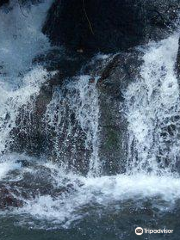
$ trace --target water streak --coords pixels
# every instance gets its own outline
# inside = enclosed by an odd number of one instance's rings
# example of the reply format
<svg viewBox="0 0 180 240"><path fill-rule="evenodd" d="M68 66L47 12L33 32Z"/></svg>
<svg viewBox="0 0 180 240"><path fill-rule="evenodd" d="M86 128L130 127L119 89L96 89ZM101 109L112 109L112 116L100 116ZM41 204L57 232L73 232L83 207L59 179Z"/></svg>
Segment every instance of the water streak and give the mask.
<svg viewBox="0 0 180 240"><path fill-rule="evenodd" d="M178 44L179 34L174 34L168 38L157 43L150 43L143 58L144 62L141 67L140 78L133 82L128 88L125 94L126 102L126 112L129 125L128 129L129 133L129 157L127 166L129 173L135 173L139 171L144 173L151 172L164 174L166 172L172 172L176 167L179 160L180 150L179 146L180 142L179 129L180 131L180 122L179 115L180 111L179 90L178 80L174 71L178 48Z"/></svg>
<svg viewBox="0 0 180 240"><path fill-rule="evenodd" d="M0 153L2 153L9 148L10 144L13 140L10 136L11 131L16 125L16 121L19 111L23 105L27 105L32 96L37 96L41 85L48 79L48 72L39 66L33 68L33 58L37 55L50 48L49 40L41 31L42 24L43 24L49 7L52 1L49 0L40 4L29 6L24 6L21 8L18 1L11 0L7 8L0 8L0 15L0 33L1 36L0 41L0 93L1 97L0 102L0 133L1 137L0 142Z"/></svg>
<svg viewBox="0 0 180 240"><path fill-rule="evenodd" d="M98 95L98 91L96 87L96 83L98 79L93 79L89 76L84 76L82 75L74 80L73 79L62 87L55 89L52 100L48 106L47 109L44 120L47 124L46 131L48 132L54 130L55 137L54 142L54 150L56 155L56 159L60 162L65 158L63 164L65 168L69 168L69 162L73 162L73 166L78 167L77 159L80 158L80 154L78 154L78 148L85 149L85 153L82 158L80 163L81 165L86 164L88 168L88 175L96 175L100 174L100 164L98 152L98 131L99 114ZM71 150L71 156L67 153ZM68 154L67 158L63 157ZM89 152L89 157L86 153Z"/></svg>

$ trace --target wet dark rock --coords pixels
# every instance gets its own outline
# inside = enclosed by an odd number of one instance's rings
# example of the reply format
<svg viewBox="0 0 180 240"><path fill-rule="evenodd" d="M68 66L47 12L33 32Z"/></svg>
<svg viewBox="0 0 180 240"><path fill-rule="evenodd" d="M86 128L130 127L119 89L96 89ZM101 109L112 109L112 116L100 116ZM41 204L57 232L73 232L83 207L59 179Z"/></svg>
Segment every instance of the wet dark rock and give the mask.
<svg viewBox="0 0 180 240"><path fill-rule="evenodd" d="M68 168L86 175L89 167L89 158L92 152L92 145L86 147L86 134L81 127L77 119L75 113L71 108L71 99L75 98L76 94L76 90L70 91L67 86L71 82L77 82L77 75L91 75L90 82L94 83L96 77L99 78L97 86L99 93L99 106L100 110L99 127L99 149L100 161L103 161L103 173L112 174L119 172L124 172L124 167L127 156L127 148L126 144L127 132L127 125L125 117L121 111L124 103L124 98L123 93L129 84L134 81L139 77L139 68L142 63L142 53L137 50L133 50L136 45L147 43L150 39L157 40L166 37L174 26L172 22L176 21L180 0L160 0L156 1L138 0L113 1L105 0L74 0L70 1L62 0L55 0L50 10L45 24L43 30L49 37L52 44L58 45L44 54L36 57L32 64L43 65L49 72L56 71L55 75L49 77L46 82L41 88L39 95L31 101L31 104L22 107L16 122L17 127L11 132L14 140L12 145L11 150L19 152L25 152L31 155L40 156L43 154L48 158L54 161L66 163ZM61 96L53 110L54 120L53 126L48 126L44 119L48 104L51 102L53 93L56 88L61 92ZM98 55L92 58L93 54L100 51L111 54L104 56ZM58 126L58 114L61 114L61 124ZM119 53L114 55L114 51Z"/></svg>
<svg viewBox="0 0 180 240"><path fill-rule="evenodd" d="M19 170L14 170L9 173L6 178L0 181L0 210L5 210L14 207L18 208L22 207L26 204L28 200L32 200L40 196L45 196L49 195L54 199L62 195L70 194L76 190L77 186L81 187L83 184L77 180L72 183L68 179L64 178L62 182L57 184L56 177L56 171L52 172L51 169L45 167L41 165L36 165L35 163L30 166L25 166L26 170L22 174L22 168Z"/></svg>
<svg viewBox="0 0 180 240"><path fill-rule="evenodd" d="M5 184L0 184L0 209L3 210L4 210L11 207L22 207L23 203L23 201L19 199L14 195L19 193L15 190L12 193L8 186L4 185Z"/></svg>
<svg viewBox="0 0 180 240"><path fill-rule="evenodd" d="M173 24L173 23L178 16L178 12L180 8L180 0L156 0L151 1L145 0L95 0L73 0L69 1L63 0L56 0L52 5L42 32L48 35L52 43L56 45L63 45L67 48L84 54L98 52L100 51L105 53L114 52L121 50L125 51L130 48L149 41L149 39L157 40L166 36Z"/></svg>
<svg viewBox="0 0 180 240"><path fill-rule="evenodd" d="M20 153L25 152L32 156L40 157L41 155L45 155L46 157L54 162L65 162L69 169L86 174L88 170L88 161L91 150L86 149L85 144L86 137L84 132L80 126L77 119L75 118L75 114L70 107L70 103L68 99L68 94L70 94L73 99L75 92L69 93L66 84L62 84L50 86L52 78L47 86L43 86L38 96L35 100L33 105L29 106L24 106L20 109L17 121L17 127L13 129L12 134L11 132L14 141L11 147L11 151L15 151ZM52 113L55 117L53 127L49 126L44 119L46 110L48 105L52 99L53 91L54 87L61 88L62 99L59 100ZM61 114L61 123L62 124L58 125L58 114ZM72 131L68 132L70 127ZM62 126L66 126L63 129Z"/></svg>
<svg viewBox="0 0 180 240"><path fill-rule="evenodd" d="M45 67L48 71L58 71L60 79L64 79L68 77L68 78L76 75L80 70L84 64L86 64L89 59L88 56L81 54L75 52L73 53L61 47L60 48L56 48L49 51L47 53L36 57L33 62L35 64L40 64Z"/></svg>
<svg viewBox="0 0 180 240"><path fill-rule="evenodd" d="M107 63L102 69L101 76L99 80L97 85L99 92L99 98L100 116L99 123L100 127L99 140L99 150L100 158L103 163L103 173L110 174L122 173L125 172L125 166L127 158L127 124L125 116L122 110L124 102L124 97L123 95L129 84L138 79L139 75L140 67L142 64L142 53L136 50L125 53L120 53L110 57L110 59Z"/></svg>
<svg viewBox="0 0 180 240"><path fill-rule="evenodd" d="M136 50L132 50L125 53L122 52L114 55L98 56L94 57L88 64L83 67L82 72L91 76L93 78L98 77L97 87L99 92L99 109L100 113L99 122L99 138L98 142L99 150L99 156L103 166L102 170L103 174L111 174L124 173L127 157L127 123L126 118L122 110L124 106L124 94L129 84L141 77L140 74L140 68L143 62L142 58L143 54L141 51Z"/></svg>

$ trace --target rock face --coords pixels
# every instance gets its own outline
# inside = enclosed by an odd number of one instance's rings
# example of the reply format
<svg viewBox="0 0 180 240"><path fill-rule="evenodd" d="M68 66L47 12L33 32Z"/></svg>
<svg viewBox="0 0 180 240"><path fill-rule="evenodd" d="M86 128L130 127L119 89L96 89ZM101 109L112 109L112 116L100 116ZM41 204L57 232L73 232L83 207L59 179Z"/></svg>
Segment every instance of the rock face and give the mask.
<svg viewBox="0 0 180 240"><path fill-rule="evenodd" d="M5 210L9 209L13 207L20 208L26 204L28 200L32 200L39 196L51 195L51 197L55 199L57 197L63 194L67 194L76 191L75 187L84 185L77 180L73 185L68 179L64 179L64 185L62 186L57 184L55 176L56 176L57 172L53 171L49 168L24 160L22 161L17 161L22 163L21 169L17 170L10 171L7 178L4 178L0 183L0 210ZM24 170L24 173L20 172Z"/></svg>
<svg viewBox="0 0 180 240"><path fill-rule="evenodd" d="M16 121L16 126L11 133L13 139L10 151L32 155L39 158L43 155L45 159L60 163L65 163L68 170L72 170L86 176L89 170L90 161L95 150L93 144L97 144L98 150L97 154L102 165L102 173L109 175L125 172L127 156L127 121L123 111L124 103L124 92L130 83L137 80L142 64L142 57L143 53L134 47L147 43L150 39L157 40L167 36L176 19L180 6L180 0L87 0L55 0L50 10L43 30L49 37L52 43L59 46L64 44L65 48L51 50L44 55L38 56L34 59L33 64L42 65L50 72L57 71L53 78L50 74L48 81L42 85L39 96L32 97L30 102L19 110L19 115ZM55 181L57 172L52 176L52 172L48 168L38 165L32 166L33 171L27 171L28 163L23 174L17 170L13 173L8 173L9 179L3 179L0 183L0 209L6 209L12 207L21 207L29 200L33 200L37 196L50 194L54 198L75 190L72 184L67 183L65 187L53 187L58 185ZM179 49L176 70L180 78L180 46ZM81 75L86 80L87 85L78 86ZM91 56L100 51L111 54ZM8 181L15 176L22 176L15 181ZM171 134L172 124L169 129L164 129ZM24 4L32 1L19 1ZM92 126L93 121L99 124ZM9 1L1 1L1 5ZM97 136L92 136L95 131ZM39 0L34 0L34 4Z"/></svg>
<svg viewBox="0 0 180 240"><path fill-rule="evenodd" d="M140 66L142 65L142 53L136 50L132 50L125 53L120 53L113 55L109 55L107 58L99 60L96 58L93 60L83 68L84 73L92 76L93 77L99 76L99 79L97 83L97 87L99 96L99 132L98 136L99 148L99 157L102 164L102 172L105 174L111 174L124 173L126 164L127 156L127 124L125 116L123 112L124 102L124 98L123 94L126 89L128 85L137 79L139 75Z"/></svg>
<svg viewBox="0 0 180 240"><path fill-rule="evenodd" d="M117 54L113 58L103 71L100 79L98 83L100 104L100 124L101 128L100 135L100 158L105 160L104 170L107 174L124 173L127 159L127 124L125 116L122 110L123 110L124 99L123 94L129 84L137 80L137 79L142 62L141 57L141 53L137 51L132 51L128 53Z"/></svg>
<svg viewBox="0 0 180 240"><path fill-rule="evenodd" d="M23 202L17 198L15 197L17 196L14 195L16 191L16 193L18 192L14 189L13 193L6 185L0 184L0 209L3 210L4 210L11 207L22 207L22 204Z"/></svg>
<svg viewBox="0 0 180 240"><path fill-rule="evenodd" d="M44 33L48 35L52 43L56 45L63 45L72 50L82 50L86 53L98 52L99 51L107 53L112 52L116 52L120 50L127 50L127 49L144 43L151 39L155 40L164 37L167 33L175 20L177 18L180 7L180 0L154 0L150 1L144 0L89 0L91 1L83 0L73 0L69 1L63 0L56 0L53 4L50 10L45 24L43 30Z"/></svg>

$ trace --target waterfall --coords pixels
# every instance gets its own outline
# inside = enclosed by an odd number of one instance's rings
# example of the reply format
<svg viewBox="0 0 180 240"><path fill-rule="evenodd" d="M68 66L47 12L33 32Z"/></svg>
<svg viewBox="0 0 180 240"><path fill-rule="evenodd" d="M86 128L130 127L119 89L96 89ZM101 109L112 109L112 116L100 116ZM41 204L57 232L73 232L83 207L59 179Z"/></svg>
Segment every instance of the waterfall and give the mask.
<svg viewBox="0 0 180 240"><path fill-rule="evenodd" d="M143 59L144 63L141 67L140 76L131 84L129 86L125 94L125 108L127 119L129 124L128 128L129 136L129 150L127 168L128 172L133 174L140 171L145 173L152 172L156 174L163 174L175 171L179 160L180 150L180 138L179 134L180 126L180 121L179 116L180 110L179 85L177 77L175 73L175 66L178 49L178 43L179 35L175 33L167 39L161 41L157 43L150 43L145 51Z"/></svg>
<svg viewBox="0 0 180 240"><path fill-rule="evenodd" d="M126 206L132 201L134 205L138 208L147 204L146 200L149 199L152 209L164 212L169 211L175 206L180 194L179 188L180 182L179 176L173 173L178 160L179 151L178 147L179 141L178 135L179 121L179 91L178 80L175 74L174 68L178 47L178 35L174 34L168 38L157 43L150 43L145 50L139 78L133 80L124 93L125 100L124 109L128 122L129 148L127 163L127 173L113 176L103 176L101 169L100 160L98 156L98 122L99 116L98 93L96 87L96 81L92 80L89 76L76 77L74 80L68 81L61 87L55 88L52 100L48 106L44 119L47 124L46 128L48 133L50 127L55 129L54 149L58 155L57 158L62 159L63 151L68 152L69 146L69 140L73 143L73 139L77 140L78 135L85 143L86 151L90 147L91 150L88 156L88 169L87 178L80 175L73 171L64 171L64 169L69 168L69 161L73 163L73 157L64 161L68 166L59 167L59 165L47 163L42 165L49 168L55 182L55 188L58 188L67 179L74 187L74 191L64 194L60 197L54 197L50 195L41 195L32 200L27 201L27 204L18 212L23 215L31 214L35 219L40 221L40 226L33 222L29 221L26 222L32 227L44 228L43 220L48 219L50 223L50 228L55 226L67 229L75 226L90 214L87 209L96 209L99 215L104 211L107 215L109 210L115 212L127 210ZM73 154L78 152L77 146L72 145ZM59 139L60 139L64 133L63 144L59 144ZM80 125L80 129L76 128Z"/></svg>
<svg viewBox="0 0 180 240"><path fill-rule="evenodd" d="M143 210L150 205L154 212L165 211L173 208L180 197L180 179L178 174L180 149L180 107L179 84L174 70L178 49L178 34L174 33L166 39L158 42L152 42L138 50L143 52L143 63L141 67L139 76L131 81L124 93L124 103L120 102L116 106L122 106L120 110L127 120L128 150L126 173L108 176L103 173L104 159L101 159L100 148L101 124L100 120L101 108L100 90L97 84L102 73L94 61L91 67L95 69L95 74L86 73L85 66L76 76L61 80L63 84L53 86L51 99L48 103L41 119L45 138L42 153L35 157L29 156L26 152L19 154L12 152L11 145L16 140L13 136L13 129L18 128L28 132L22 109L28 113L28 124L34 127L31 121L31 114L33 114L35 102L40 94L43 87L51 80L55 73L44 68L41 63L36 64L32 61L38 56L52 50L48 37L43 34L41 30L43 24L52 0L39 1L32 6L26 5L20 6L18 1L11 0L8 6L0 9L0 35L0 154L0 180L7 185L8 191L12 190L12 196L20 199L24 205L20 207L13 207L5 212L9 216L17 218L16 225L30 226L30 229L67 229L72 226L79 230L78 224L84 222L90 215L93 220L98 216L110 216L110 222L114 217L124 215L128 207L132 205ZM109 58L109 63L113 57L100 55L105 60ZM0 219L3 214L0 208ZM119 156L119 165L121 165L121 160ZM106 64L100 67L105 69Z"/></svg>
<svg viewBox="0 0 180 240"><path fill-rule="evenodd" d="M49 42L46 36L41 33L41 28L46 16L49 7L52 1L47 1L36 6L29 7L25 5L22 9L19 4L19 1L14 1L12 0L7 8L0 9L0 18L4 20L0 22L0 36L1 34L0 43L0 93L1 97L0 104L0 152L2 153L8 150L10 144L13 140L11 137L11 132L16 125L16 121L20 108L29 102L34 95L34 99L38 95L41 84L48 80L49 73L40 66L33 66L32 61L35 56L50 48Z"/></svg>
<svg viewBox="0 0 180 240"><path fill-rule="evenodd" d="M41 29L45 20L47 12L53 0L48 0L37 5L27 6L20 6L19 1L11 0L9 6L5 8L0 9L0 18L4 20L0 22L0 33L1 37L0 42L0 56L1 76L8 80L4 82L12 82L12 84L17 84L17 85L21 83L21 79L18 75L22 74L33 66L32 61L35 56L42 53L51 47L48 39L41 31ZM17 77L16 81L14 81L14 77Z"/></svg>
<svg viewBox="0 0 180 240"><path fill-rule="evenodd" d="M76 80L71 79L69 83L65 82L64 86L56 88L54 91L52 99L47 108L44 119L46 126L47 134L54 129L55 138L53 138L54 153L56 157L56 161L59 161L62 165L63 168L67 169L74 168L79 169L83 167L83 165L87 167L88 171L88 175L93 175L98 176L100 173L100 163L98 153L98 122L99 116L98 93L96 85L98 79L92 79L91 76L85 75L86 76L81 75L80 77L76 77ZM80 157L81 152L84 147L84 155ZM81 158L80 162L76 161Z"/></svg>

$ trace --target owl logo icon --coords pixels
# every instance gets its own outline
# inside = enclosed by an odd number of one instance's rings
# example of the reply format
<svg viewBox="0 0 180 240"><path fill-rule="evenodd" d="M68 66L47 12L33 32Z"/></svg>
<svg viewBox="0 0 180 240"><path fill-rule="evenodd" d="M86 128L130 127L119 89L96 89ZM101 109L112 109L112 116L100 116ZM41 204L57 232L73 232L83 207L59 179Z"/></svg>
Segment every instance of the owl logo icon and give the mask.
<svg viewBox="0 0 180 240"><path fill-rule="evenodd" d="M143 233L143 229L141 227L137 227L135 230L135 234L138 235L142 235Z"/></svg>

